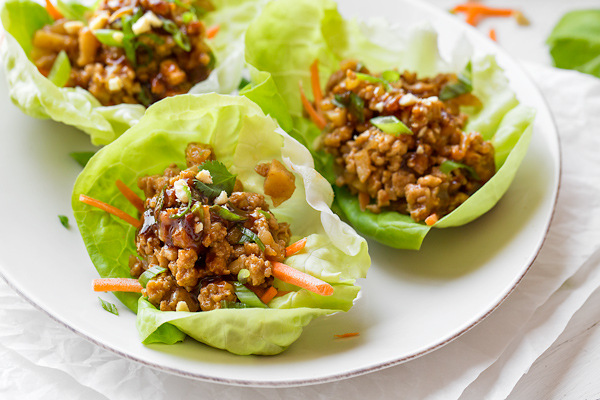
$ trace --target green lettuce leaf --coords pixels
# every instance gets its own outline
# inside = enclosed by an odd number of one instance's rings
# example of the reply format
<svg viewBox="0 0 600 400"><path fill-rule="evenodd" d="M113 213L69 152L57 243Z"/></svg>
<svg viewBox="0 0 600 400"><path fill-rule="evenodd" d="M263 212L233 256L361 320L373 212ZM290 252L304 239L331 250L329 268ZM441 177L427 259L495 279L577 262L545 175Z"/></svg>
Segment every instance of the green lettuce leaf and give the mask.
<svg viewBox="0 0 600 400"><path fill-rule="evenodd" d="M550 53L553 58L555 66L559 68L572 69L595 76L600 78L600 9L594 9L590 10L578 10L566 13L554 28L547 40L550 49Z"/></svg>
<svg viewBox="0 0 600 400"><path fill-rule="evenodd" d="M2 46L1 54L9 87L9 92L12 102L28 115L42 119L51 119L77 127L90 135L93 144L98 145L108 144L138 122L146 110L142 105L123 104L109 107L102 106L89 92L80 88L59 88L42 75L28 58L32 47L33 33L45 25L53 22L45 8L31 0L6 0L0 13L1 19L6 32L6 43ZM211 92L230 93L236 90L239 84L244 63L243 38L246 27L261 9L265 0L213 0L216 10L206 15L205 22L207 26L219 25L220 29L215 38L209 41L216 59L216 67L205 81L199 83L191 89L189 93L206 93ZM80 19L95 5L88 0L63 0L56 3L59 10L71 18Z"/></svg>
<svg viewBox="0 0 600 400"><path fill-rule="evenodd" d="M128 257L135 252L135 228L108 214L78 201L79 194L86 194L115 206L134 216L137 210L120 194L114 183L118 178L142 196L137 187L137 179L145 175L162 173L166 167L174 162L185 169L185 148L189 142L201 142L213 145L217 159L243 182L245 190L263 194L264 178L253 171L256 164L277 159L296 175L296 190L291 198L271 210L278 219L289 223L294 238L309 237L305 249L287 259L286 263L332 284L335 294L327 297L315 295L303 289L273 300L268 309L227 309L196 313L158 311L138 294L114 293L128 308L138 312L137 326L143 343L171 343L184 339L179 330L204 343L239 354L278 354L297 339L305 325L315 317L349 309L359 290L353 281L365 276L370 263L366 241L328 209L333 200L333 193L327 181L314 170L312 158L306 148L288 135L254 103L243 97L232 97L213 94L184 95L166 99L150 107L140 122L119 138L96 153L76 181L72 199L74 215L93 263L102 277L129 277ZM286 291L292 288L276 279L276 286Z"/></svg>
<svg viewBox="0 0 600 400"><path fill-rule="evenodd" d="M323 85L344 59L357 59L376 73L394 69L415 71L421 76L428 76L443 72L461 72L469 60L461 51L453 51L453 59L446 61L441 58L437 45L437 33L427 25L419 25L408 31L390 27L383 21L369 25L361 25L357 22L344 20L338 12L334 2L315 0L281 0L267 5L261 15L249 25L246 37L246 60L254 67L273 80L292 119L294 128L289 132L311 151L318 171L334 185L333 158L319 148L320 130L308 119L304 117L297 84L301 80L305 88L310 88L310 66L315 59L319 59L319 76ZM533 129L534 111L519 104L494 56L477 56L471 60L473 93L482 101L484 107L463 109L469 116L468 131L478 131L494 144L497 173L474 195L458 208L434 224L438 228L462 225L477 218L492 208L507 190L527 150ZM396 248L419 249L430 227L414 221L408 216L393 212L372 213L360 211L358 200L345 189L335 188L336 197L333 208L350 221L353 226L364 235ZM312 98L312 94L307 90L307 97ZM261 107L261 99L255 99Z"/></svg>

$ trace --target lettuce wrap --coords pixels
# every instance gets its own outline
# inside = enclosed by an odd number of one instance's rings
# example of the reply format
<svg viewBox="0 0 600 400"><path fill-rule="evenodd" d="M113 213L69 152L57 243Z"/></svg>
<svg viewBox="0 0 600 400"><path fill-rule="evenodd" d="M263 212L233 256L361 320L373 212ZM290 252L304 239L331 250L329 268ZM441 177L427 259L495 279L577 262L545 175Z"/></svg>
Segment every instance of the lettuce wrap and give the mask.
<svg viewBox="0 0 600 400"><path fill-rule="evenodd" d="M258 87L263 79L272 78L292 119L290 133L310 150L314 157L317 170L334 185L333 156L317 149L318 138L322 133L311 120L304 116L298 88L299 80L306 89L310 87L310 65L318 58L320 79L322 86L345 59L356 59L375 73L393 69L415 71L420 76L431 76L444 72L461 72L469 60L459 48L454 53L452 60L444 61L438 52L436 32L427 25L417 26L408 31L390 27L382 19L368 25L342 19L333 1L309 0L282 0L267 5L261 15L251 23L246 34L246 61L264 75L254 74L257 81L252 83ZM491 140L495 150L496 175L460 206L433 225L439 228L463 225L477 218L492 208L507 190L527 150L533 130L534 110L519 104L502 70L491 55L471 59L473 93L484 105L479 108L464 108L470 119L464 131L479 131L485 140ZM391 211L385 211L378 214L360 210L358 199L346 189L333 186L336 194L334 208L340 215L344 215L359 232L394 248L418 249L431 227L414 221L410 216ZM252 98L267 111L274 107L256 98ZM312 94L306 94L312 101Z"/></svg>
<svg viewBox="0 0 600 400"><path fill-rule="evenodd" d="M137 314L137 327L143 343L173 343L183 340L186 334L203 343L238 354L278 354L299 337L303 327L316 317L350 309L359 291L354 281L365 276L370 263L366 241L328 209L333 200L333 193L328 182L313 169L311 156L307 149L280 129L273 119L265 115L258 106L246 98L211 94L174 96L152 105L138 123L115 141L102 149L91 159L75 183L72 199L74 215L93 263L101 277L130 277L128 256L136 253L134 240L137 229L105 212L88 206L78 200L80 194L85 194L110 204L132 215L136 215L136 209L120 193L114 183L118 178L141 195L137 185L138 177L160 173L173 162L185 169L185 150L188 143L197 142L212 145L217 158L243 183L245 191L263 194L264 178L253 171L256 164L277 159L296 175L296 188L291 198L271 210L278 221L289 222L293 238L307 237L308 241L303 251L286 259L286 264L331 284L334 289L333 295L325 297L275 281L278 290L294 290L269 302L269 308L221 309L204 312L161 312L137 293L115 293L121 302ZM271 206L270 196L265 196Z"/></svg>
<svg viewBox="0 0 600 400"><path fill-rule="evenodd" d="M31 0L6 0L1 11L1 20L6 32L5 42L1 49L2 57L11 100L26 114L36 118L45 119L50 118L78 128L89 134L94 145L102 145L110 143L130 127L137 123L146 111L145 106L138 104L122 104L114 106L102 106L98 100L86 90L78 87L70 88L59 87L42 75L28 57L32 48L32 39L35 31L54 21L44 7ZM212 39L208 40L216 60L215 68L206 80L199 83L191 89L189 93L206 93L211 92L230 93L236 90L241 80L244 63L243 38L246 27L262 8L264 0L211 0L216 9L202 18L207 27L220 25L219 33ZM86 11L91 11L94 6L81 0L63 0L57 2L57 7L62 14L73 19L82 19Z"/></svg>

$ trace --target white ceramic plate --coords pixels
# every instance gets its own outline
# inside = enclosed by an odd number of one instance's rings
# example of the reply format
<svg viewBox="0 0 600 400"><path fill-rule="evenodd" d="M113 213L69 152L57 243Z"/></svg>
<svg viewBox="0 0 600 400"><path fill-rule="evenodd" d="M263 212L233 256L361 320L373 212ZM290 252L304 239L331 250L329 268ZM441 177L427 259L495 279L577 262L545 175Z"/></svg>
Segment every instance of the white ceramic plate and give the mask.
<svg viewBox="0 0 600 400"><path fill-rule="evenodd" d="M12 287L37 307L78 334L111 351L154 368L184 376L230 384L264 386L288 386L326 382L367 373L412 359L442 346L473 327L495 309L518 284L535 258L543 242L552 216L559 185L560 157L557 133L547 107L534 84L507 54L489 40L445 12L421 2L371 0L368 8L362 10L363 1L346 0L339 6L345 15L365 18L384 15L397 20L414 22L428 20L440 33L440 48L448 50L463 32L477 51L496 54L521 102L537 109L535 130L529 151L509 191L494 209L476 221L460 228L431 231L420 252L392 250L371 241L370 248L373 263L359 299L349 313L330 316L311 322L297 342L281 355L270 357L237 356L202 345L190 339L179 345L141 345L135 327L135 316L119 303L120 317L109 314L100 307L96 293L91 292L90 281L97 276L75 225L68 230L59 223L58 214L68 215L74 225L70 205L71 188L80 169L67 153L91 149L88 136L72 128L50 121L39 121L24 115L9 102L4 78L0 84L0 118L3 122L0 135L0 209L4 210L0 240L0 272ZM333 335L359 331L361 336L335 341ZM102 298L118 303L111 294L101 294Z"/></svg>

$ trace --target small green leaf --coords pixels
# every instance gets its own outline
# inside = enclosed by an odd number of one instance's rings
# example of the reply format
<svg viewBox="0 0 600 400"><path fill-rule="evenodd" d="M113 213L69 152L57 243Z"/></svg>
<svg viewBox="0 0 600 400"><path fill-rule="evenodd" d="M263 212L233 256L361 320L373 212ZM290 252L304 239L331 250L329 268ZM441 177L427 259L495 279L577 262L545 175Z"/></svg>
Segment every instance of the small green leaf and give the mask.
<svg viewBox="0 0 600 400"><path fill-rule="evenodd" d="M236 175L234 175L229 172L224 164L218 161L208 161L197 167L201 170L206 170L210 173L212 180L212 184L205 184L199 181L195 181L196 188L202 192L206 196L210 198L217 197L224 190L228 196L232 193L235 185Z"/></svg>
<svg viewBox="0 0 600 400"><path fill-rule="evenodd" d="M253 242L257 244L260 249L264 252L266 248L265 246L256 233L244 227L241 227L242 237L239 239L238 244L241 244L247 242Z"/></svg>
<svg viewBox="0 0 600 400"><path fill-rule="evenodd" d="M57 56L53 65L48 75L48 79L58 87L64 87L69 80L71 69L71 65L68 57L65 51L63 49Z"/></svg>
<svg viewBox="0 0 600 400"><path fill-rule="evenodd" d="M69 229L69 220L67 216L62 215L58 215L58 217L61 223L65 228Z"/></svg>
<svg viewBox="0 0 600 400"><path fill-rule="evenodd" d="M119 315L117 307L113 304L102 299L103 298L98 297L98 298L103 309L113 314L118 316Z"/></svg>
<svg viewBox="0 0 600 400"><path fill-rule="evenodd" d="M407 134L411 135L413 134L412 130L396 117L394 116L381 116L370 119L370 123L375 126L383 132L397 136L401 134Z"/></svg>
<svg viewBox="0 0 600 400"><path fill-rule="evenodd" d="M450 174L453 170L461 168L465 169L471 174L472 178L479 181L481 179L473 168L465 164L449 160L443 162L440 166L440 171L445 174Z"/></svg>
<svg viewBox="0 0 600 400"><path fill-rule="evenodd" d="M83 167L85 167L91 158L95 153L96 152L90 151L86 152L73 152L69 154L71 158L72 158Z"/></svg>
<svg viewBox="0 0 600 400"><path fill-rule="evenodd" d="M142 286L142 287L146 288L148 282L156 276L166 271L166 268L164 268L156 265L146 270L138 279L138 280Z"/></svg>

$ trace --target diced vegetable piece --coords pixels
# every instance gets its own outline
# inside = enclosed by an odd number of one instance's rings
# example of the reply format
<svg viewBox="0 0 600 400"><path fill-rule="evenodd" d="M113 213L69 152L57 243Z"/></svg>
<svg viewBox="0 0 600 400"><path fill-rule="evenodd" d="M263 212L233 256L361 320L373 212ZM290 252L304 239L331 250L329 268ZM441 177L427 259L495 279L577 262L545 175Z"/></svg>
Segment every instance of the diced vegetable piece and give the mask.
<svg viewBox="0 0 600 400"><path fill-rule="evenodd" d="M247 269L241 269L238 273L237 279L239 280L237 281L243 284L247 283L248 279L250 276L250 271Z"/></svg>
<svg viewBox="0 0 600 400"><path fill-rule="evenodd" d="M71 69L71 65L68 56L64 50L58 54L52 67L47 77L54 84L59 87L64 87L69 80Z"/></svg>
<svg viewBox="0 0 600 400"><path fill-rule="evenodd" d="M262 302L257 295L241 283L239 282L233 282L235 289L235 293L239 301L251 307L258 308L268 308L267 305Z"/></svg>
<svg viewBox="0 0 600 400"><path fill-rule="evenodd" d="M381 116L370 119L370 123L375 126L383 132L397 136L401 134L405 134L412 135L413 133L411 129L404 124L404 123L394 116Z"/></svg>
<svg viewBox="0 0 600 400"><path fill-rule="evenodd" d="M305 246L307 242L307 238L303 238L292 244L287 247L286 246L285 253L286 257L288 257L302 250Z"/></svg>
<svg viewBox="0 0 600 400"><path fill-rule="evenodd" d="M265 177L263 188L265 194L271 197L275 208L292 196L296 188L295 183L295 178L294 174L287 170L283 164L274 158Z"/></svg>
<svg viewBox="0 0 600 400"><path fill-rule="evenodd" d="M144 289L146 287L148 282L156 276L168 270L167 269L156 265L155 265L144 272L138 279L139 282Z"/></svg>
<svg viewBox="0 0 600 400"><path fill-rule="evenodd" d="M276 288L272 286L271 286L260 299L263 303L268 304L277 294L278 293Z"/></svg>

